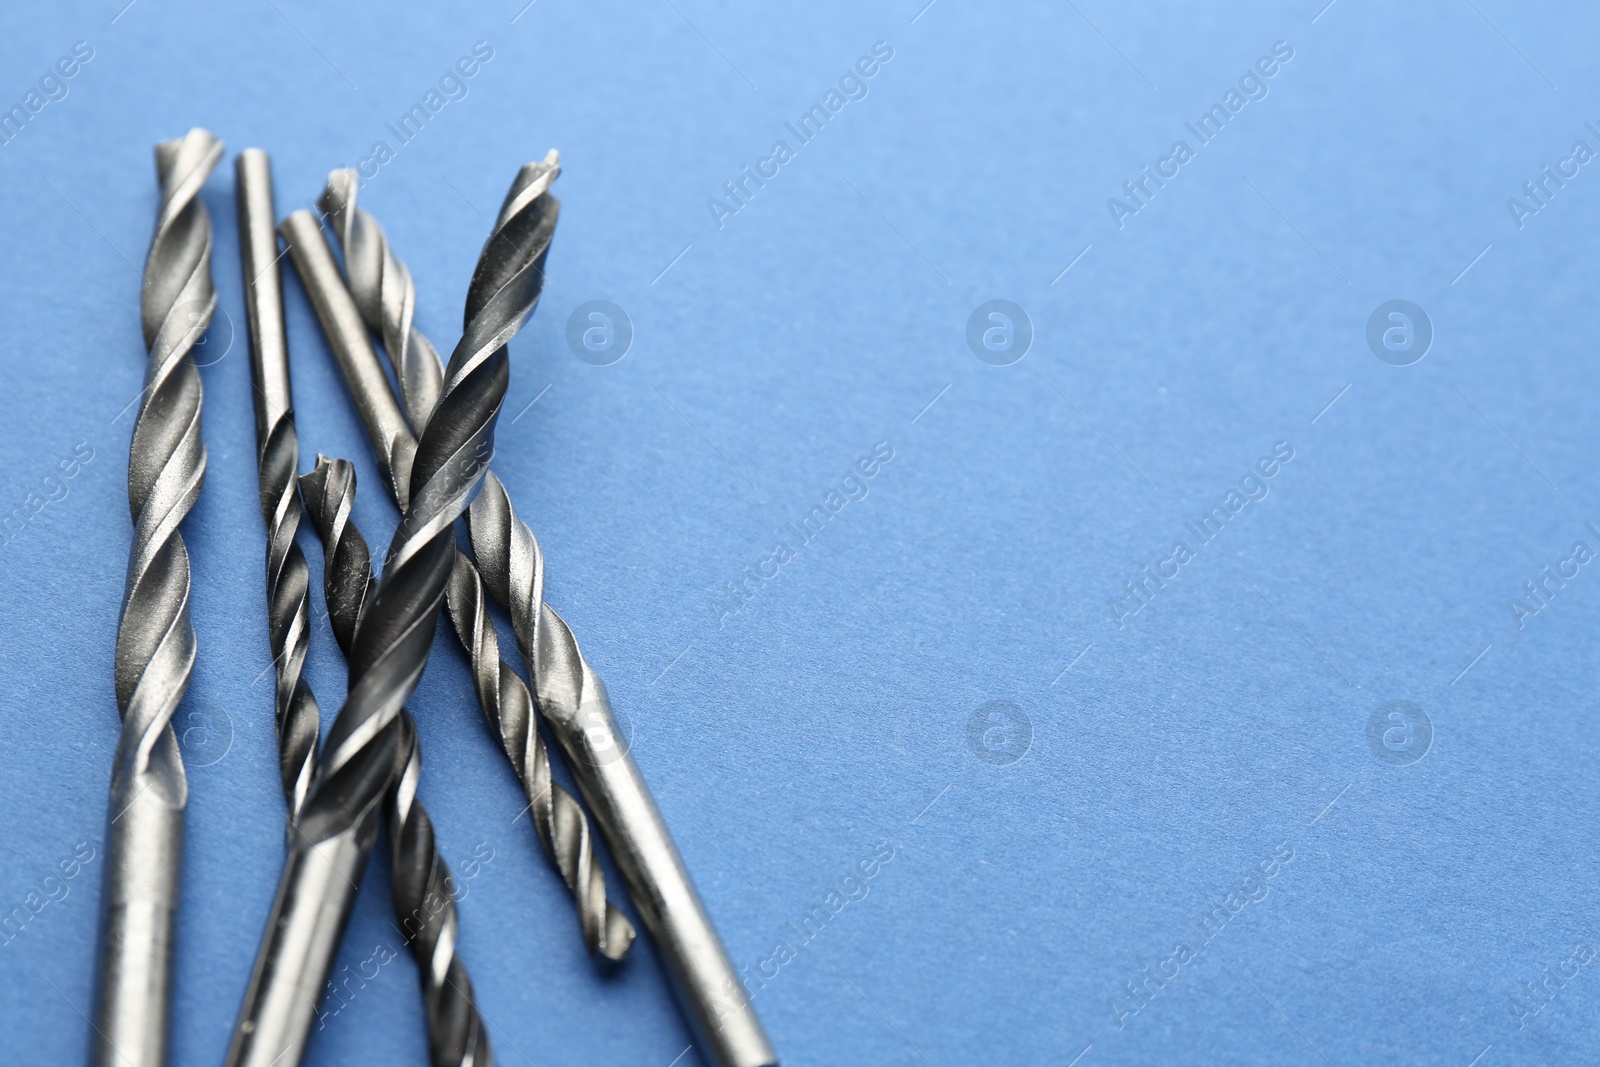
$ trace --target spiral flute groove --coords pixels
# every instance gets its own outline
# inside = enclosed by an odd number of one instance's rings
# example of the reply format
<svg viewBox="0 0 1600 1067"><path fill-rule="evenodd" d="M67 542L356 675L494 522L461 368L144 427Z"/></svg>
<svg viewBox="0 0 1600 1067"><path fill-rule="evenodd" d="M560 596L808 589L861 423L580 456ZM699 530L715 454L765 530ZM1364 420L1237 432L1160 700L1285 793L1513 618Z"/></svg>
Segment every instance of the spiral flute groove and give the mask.
<svg viewBox="0 0 1600 1067"><path fill-rule="evenodd" d="M408 422L413 427L425 426L442 389L442 365L436 348L413 324L416 297L414 282L405 264L393 253L383 229L370 214L356 205L359 176L353 168L333 171L319 203L342 247L349 288L364 321L382 336L383 346L396 370Z"/></svg>
<svg viewBox="0 0 1600 1067"><path fill-rule="evenodd" d="M440 856L430 817L416 796L421 764L415 725L407 711L400 712L399 776L387 799L391 843L394 907L402 932L417 961L430 1041L430 1061L434 1067L492 1067L493 1059L485 1024L474 1003L470 979L455 949L459 926L448 867ZM354 469L348 462L319 456L314 471L299 478L308 514L324 546L324 585L330 621L340 647L348 656L372 586L370 553L363 535L350 519L356 481Z"/></svg>
<svg viewBox="0 0 1600 1067"><path fill-rule="evenodd" d="M299 459L292 414L275 421L260 451L260 497L263 519L267 527L267 575L270 647L276 664L275 719L279 750L280 778L291 824L297 818L308 794L316 764L321 711L303 674L309 639L308 566L303 552L295 541L302 509L293 485Z"/></svg>
<svg viewBox="0 0 1600 1067"><path fill-rule="evenodd" d="M526 685L499 653L498 636L490 617L479 573L468 557L458 550L447 600L452 621L462 643L470 649L476 691L491 726L524 786L534 827L575 901L585 942L591 951L613 961L624 957L636 936L630 920L605 897L605 878L592 846L588 818L574 797L564 788L552 781L547 751L538 730L533 701Z"/></svg>
<svg viewBox="0 0 1600 1067"><path fill-rule="evenodd" d="M183 138L159 143L155 155L162 193L141 296L141 317L148 362L129 457L128 496L134 528L115 654L115 689L122 725L111 781L93 1063L164 1064L170 1012L170 966L181 869L187 781L171 719L189 684L197 643L189 612L190 561L179 527L201 492L207 455L201 436L202 383L189 355L209 324L217 302L211 274L212 229L199 189L222 156L223 144L205 130L192 129Z"/></svg>
<svg viewBox="0 0 1600 1067"><path fill-rule="evenodd" d="M596 857L587 813L567 790L552 782L548 755L528 688L500 656L498 638L488 613L477 569L469 558L457 552L447 593L448 610L458 637L471 660L476 693L488 721L524 787L536 833L574 899L584 940L591 954L615 961L625 957L637 935L626 915L606 898L605 875ZM355 202L359 180L352 169L332 172L320 203L343 247L346 273L353 299L368 327L381 336L401 387L401 397L411 426L422 425L438 394L438 357L432 345L414 326L415 287L408 270L393 252L379 223ZM558 205L545 191L559 174L559 155L552 150L542 162L524 167L527 185L522 198L541 198ZM485 485L500 487L498 479L489 471ZM533 559L538 560L537 543L532 544Z"/></svg>
<svg viewBox="0 0 1600 1067"><path fill-rule="evenodd" d="M320 724L320 711L303 673L309 641L309 567L296 539L303 509L296 485L299 456L290 385L281 280L269 160L260 149L246 149L236 160L236 193L242 267L245 285L258 450L259 504L267 535L266 576L270 648L275 670L275 719L281 778L290 828L296 821L310 787L316 764Z"/></svg>

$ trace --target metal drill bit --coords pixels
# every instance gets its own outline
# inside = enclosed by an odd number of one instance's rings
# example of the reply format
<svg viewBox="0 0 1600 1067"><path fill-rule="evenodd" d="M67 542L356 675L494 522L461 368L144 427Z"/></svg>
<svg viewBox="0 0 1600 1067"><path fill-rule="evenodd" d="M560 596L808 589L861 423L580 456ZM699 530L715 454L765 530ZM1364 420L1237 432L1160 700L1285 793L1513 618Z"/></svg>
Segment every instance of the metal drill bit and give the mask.
<svg viewBox="0 0 1600 1067"><path fill-rule="evenodd" d="M544 560L532 530L516 516L502 482L490 470L467 518L478 574L466 575L458 562L463 602L473 593L481 601L477 576L509 614L537 693L539 714L552 728L647 927L663 950L670 976L701 1046L720 1067L758 1067L778 1061L643 779L619 732L603 685L583 658L567 626L542 599ZM320 204L344 242L351 287L359 310L389 316L366 324L385 338L406 338L406 357L389 350L404 392L411 381L421 383L416 398L407 396L406 410L426 409L426 375L411 364L428 348L408 318L400 319L397 311L415 307L414 295L396 296L396 290L414 288L409 274L390 248L378 224L354 203L358 181L352 171L335 171ZM376 419L394 407L384 376L366 368L344 374L364 416ZM391 422L369 422L369 435L376 444L404 437ZM558 157L552 152L543 163L550 181L559 173ZM479 670L474 656L475 676L489 682L490 666ZM452 601L451 614L460 632L464 624ZM345 362L364 363L364 355L354 350ZM346 325L338 335L353 337L358 332Z"/></svg>
<svg viewBox="0 0 1600 1067"><path fill-rule="evenodd" d="M416 796L420 771L420 753L415 725L408 711L401 710L399 755L402 769L386 803L390 832L394 909L403 934L417 961L430 1041L430 1061L434 1067L492 1067L493 1057L484 1023L472 997L472 984L455 949L459 925L449 870L439 854L431 819ZM344 460L331 460L319 454L314 471L299 478L308 514L324 545L324 585L330 621L339 645L348 657L372 584L368 543L350 518L357 480L353 466Z"/></svg>
<svg viewBox="0 0 1600 1067"><path fill-rule="evenodd" d="M490 472L470 510L469 531L483 580L496 600L510 613L521 650L534 676L541 715L552 727L645 924L661 951L670 977L702 1049L718 1067L767 1067L778 1064L777 1056L734 969L625 740L621 738L605 687L582 655L568 626L542 599L544 569L541 550L530 528L517 516L502 483Z"/></svg>
<svg viewBox="0 0 1600 1067"><path fill-rule="evenodd" d="M605 879L592 845L587 815L568 791L552 780L548 755L539 731L534 704L527 686L499 653L499 643L479 574L469 557L457 551L447 597L447 607L459 639L470 651L475 690L489 722L525 789L530 817L540 838L576 902L583 934L590 951L615 962L628 952L636 936L632 923L605 897Z"/></svg>
<svg viewBox="0 0 1600 1067"><path fill-rule="evenodd" d="M141 316L148 363L130 450L128 489L134 528L115 655L116 698L123 723L111 779L92 1064L160 1065L167 1061L173 939L180 888L187 781L171 718L188 686L197 650L189 613L190 563L179 525L200 494L207 459L200 426L203 384L188 355L209 324L217 302L209 267L213 232L199 189L222 156L223 145L208 132L196 127L180 139L159 143L154 154L162 193L141 296Z"/></svg>
<svg viewBox="0 0 1600 1067"><path fill-rule="evenodd" d="M329 972L375 836L378 805L394 784L402 739L398 716L425 668L455 554L452 524L463 514L492 455L494 428L509 377L506 343L519 330L535 301L541 264L555 220L541 196L527 196L524 175L519 175L479 260L467 293L464 335L451 356L440 400L411 457L408 505L392 539L379 582L356 634L350 657L349 694L331 728L288 858L227 1061L230 1065L293 1067L303 1054L318 996ZM283 226L291 248L315 222L307 212L296 212Z"/></svg>
<svg viewBox="0 0 1600 1067"><path fill-rule="evenodd" d="M319 708L303 673L309 638L309 573L304 553L295 541L302 510L295 482L298 471L298 445L293 408L269 158L261 149L247 149L236 158L236 196L250 341L251 369L258 450L260 508L267 533L266 571L270 646L276 671L275 716L281 777L290 828L298 818L309 789L316 763L320 724Z"/></svg>
<svg viewBox="0 0 1600 1067"><path fill-rule="evenodd" d="M534 828L577 904L581 931L590 952L612 961L623 959L637 935L627 917L606 899L604 874L592 846L588 817L572 795L552 781L548 756L527 686L500 657L498 637L488 614L477 570L469 558L458 553L447 593L448 610L457 634L472 663L475 689L488 721L524 787ZM412 426L424 424L437 399L440 370L434 346L411 324L416 292L409 272L392 251L380 225L355 203L358 180L354 170L333 171L320 203L344 249L350 295L343 296L331 255L315 243L303 252L326 294L317 304L331 316L350 319L350 300L368 326L382 336L401 385L401 395ZM370 344L361 344L359 324L339 328L324 322L330 339L347 338L349 346L359 350L341 359L341 367L354 361L369 367L377 365ZM403 440L408 431L385 384L382 409L400 428L369 427L374 442ZM532 164L545 187L559 174L559 155L553 151L540 164ZM403 446L378 453L380 461L405 451ZM347 375L353 381L378 381L379 375ZM379 413L380 404L362 403L363 412ZM391 473L390 484L398 489L402 482Z"/></svg>

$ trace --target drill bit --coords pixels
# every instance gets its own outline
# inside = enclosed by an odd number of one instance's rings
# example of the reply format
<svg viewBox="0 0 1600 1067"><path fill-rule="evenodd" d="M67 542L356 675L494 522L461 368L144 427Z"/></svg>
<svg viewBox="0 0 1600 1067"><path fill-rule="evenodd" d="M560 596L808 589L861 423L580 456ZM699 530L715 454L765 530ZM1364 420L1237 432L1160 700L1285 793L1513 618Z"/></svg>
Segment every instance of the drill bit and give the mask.
<svg viewBox="0 0 1600 1067"><path fill-rule="evenodd" d="M222 143L196 127L181 138L159 143L154 154L162 193L141 296L141 318L148 363L130 450L128 489L134 528L115 654L116 695L122 726L111 780L92 1064L164 1065L167 1056L173 938L180 888L187 781L171 718L189 685L197 643L189 613L190 563L179 525L200 494L207 459L201 431L202 382L188 355L209 324L217 302L209 267L213 232L199 189L222 156Z"/></svg>
<svg viewBox="0 0 1600 1067"><path fill-rule="evenodd" d="M539 731L533 700L527 686L500 654L497 632L490 617L479 573L469 558L457 550L447 596L447 607L460 642L469 649L476 693L490 724L524 787L533 826L576 902L583 935L590 952L616 962L628 952L636 936L631 921L606 899L604 876L592 846L587 815L568 791L552 780L548 754Z"/></svg>
<svg viewBox="0 0 1600 1067"><path fill-rule="evenodd" d="M490 472L469 513L469 534L482 578L496 600L509 612L522 654L534 677L541 716L551 724L645 924L662 951L668 973L702 1049L717 1067L774 1067L779 1061L625 741L621 739L605 686L582 655L570 628L542 598L544 568L541 550L530 528L517 516L502 483Z"/></svg>
<svg viewBox="0 0 1600 1067"><path fill-rule="evenodd" d="M670 976L703 1049L722 1067L758 1067L778 1061L633 758L620 739L605 687L583 658L568 627L542 599L544 568L541 550L530 528L517 517L502 483L491 470L468 513L468 529L478 568L470 575L463 557L450 590L482 599L478 578L512 618L514 632L535 687L539 715L552 728L647 927L663 950ZM392 251L378 223L356 205L357 176L351 171L334 171L320 204L344 243L351 290L368 326L385 338L406 345L404 357L389 349L409 412L427 408L426 375L411 365L428 347L403 311L415 307L414 295L394 295L413 288L410 275ZM375 394L383 376L368 369L344 375L364 416L380 412ZM374 443L403 435L389 423L368 426ZM452 601L451 616L466 641L466 621L484 610L458 610ZM474 652L475 678L485 685L492 667L478 668L479 656ZM544 162L551 180L559 172L558 157L552 152ZM404 394L412 381L420 383L415 397ZM358 332L346 326L341 336Z"/></svg>
<svg viewBox="0 0 1600 1067"><path fill-rule="evenodd" d="M527 195L526 171L512 185L503 210L481 254L467 293L464 334L450 358L440 399L410 458L408 504L385 557L382 575L356 633L349 661L349 693L333 723L305 804L226 1062L231 1065L293 1067L303 1054L318 996L333 962L376 831L377 808L398 775L401 741L399 715L425 668L455 553L453 525L466 509L493 451L493 433L509 377L506 343L520 329L537 296L540 268L555 219L543 197ZM291 250L315 222L307 212L295 212L283 226Z"/></svg>
<svg viewBox="0 0 1600 1067"><path fill-rule="evenodd" d="M416 796L420 771L420 753L415 725L408 711L400 711L400 775L387 798L395 914L418 965L430 1041L430 1061L434 1067L492 1067L493 1058L485 1025L472 998L472 984L455 949L459 924L448 868L439 854L431 819ZM348 657L372 586L370 553L363 535L350 519L356 483L353 465L319 455L314 471L299 478L308 513L324 547L324 586L331 625L341 648Z"/></svg>
<svg viewBox="0 0 1600 1067"><path fill-rule="evenodd" d="M488 613L477 569L469 558L458 552L447 593L447 608L458 636L471 661L475 690L488 722L523 785L534 828L577 905L580 927L590 953L615 962L625 957L637 935L627 917L606 898L604 874L593 849L587 815L568 791L552 781L548 756L528 688L499 654L498 638ZM416 290L409 271L393 252L379 223L356 204L357 176L353 170L333 171L320 203L343 247L350 297L342 299L331 255L315 243L305 254L319 265L330 295L319 304L334 313L351 300L366 325L381 336L396 372L407 417L400 420L385 386L387 419L400 429L370 428L374 440L391 441L408 434L405 424L424 425L436 402L440 371L435 347L412 324ZM349 337L359 352L340 361L377 365L370 344L355 344L359 324L341 330L324 322L330 338ZM545 187L559 174L559 155L553 151L536 167ZM398 490L402 482L391 473L390 484ZM363 412L376 411L376 404L363 404ZM390 453L379 450L380 462Z"/></svg>
<svg viewBox="0 0 1600 1067"><path fill-rule="evenodd" d="M266 571L270 646L276 673L275 716L281 779L291 829L300 814L315 770L320 724L319 708L303 674L309 638L309 573L304 553L295 541L302 510L295 482L298 471L298 446L293 409L270 167L266 152L248 148L236 158L236 191L241 255L247 303L259 475L259 502L267 533Z"/></svg>

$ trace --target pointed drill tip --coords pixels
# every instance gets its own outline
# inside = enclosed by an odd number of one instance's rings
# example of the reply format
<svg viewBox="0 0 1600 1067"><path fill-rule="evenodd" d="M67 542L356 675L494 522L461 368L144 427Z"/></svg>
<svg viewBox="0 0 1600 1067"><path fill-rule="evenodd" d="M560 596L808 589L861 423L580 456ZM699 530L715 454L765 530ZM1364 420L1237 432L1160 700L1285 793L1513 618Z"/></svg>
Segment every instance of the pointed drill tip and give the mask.
<svg viewBox="0 0 1600 1067"><path fill-rule="evenodd" d="M300 487L304 507L311 518L314 525L320 528L328 478L333 468L333 462L325 455L318 453L314 470L298 476L297 481Z"/></svg>
<svg viewBox="0 0 1600 1067"><path fill-rule="evenodd" d="M603 958L612 963L619 963L626 959L636 939L636 930L627 917L618 909L608 904L605 925L605 941L598 951Z"/></svg>
<svg viewBox="0 0 1600 1067"><path fill-rule="evenodd" d="M325 215L335 217L355 206L360 182L358 172L351 168L339 168L329 173L324 190L319 199L318 206Z"/></svg>
<svg viewBox="0 0 1600 1067"><path fill-rule="evenodd" d="M201 127L193 127L181 137L159 141L155 147L155 158L159 180L165 183L186 150L203 156L212 155L219 159L225 146L211 132Z"/></svg>
<svg viewBox="0 0 1600 1067"><path fill-rule="evenodd" d="M331 458L319 452L316 456L316 460L313 470L297 477L304 492L321 494L329 483L342 483L347 481L353 485L355 478L354 468L350 461L337 458Z"/></svg>
<svg viewBox="0 0 1600 1067"><path fill-rule="evenodd" d="M560 174L559 153L552 148L542 161L523 164L507 193L496 223L496 230L503 228L506 222L538 198L548 193L550 186Z"/></svg>
<svg viewBox="0 0 1600 1067"><path fill-rule="evenodd" d="M326 456L319 452L316 456L315 464L312 471L299 475L298 480L302 487L308 487L312 485L317 485L326 480L332 461Z"/></svg>

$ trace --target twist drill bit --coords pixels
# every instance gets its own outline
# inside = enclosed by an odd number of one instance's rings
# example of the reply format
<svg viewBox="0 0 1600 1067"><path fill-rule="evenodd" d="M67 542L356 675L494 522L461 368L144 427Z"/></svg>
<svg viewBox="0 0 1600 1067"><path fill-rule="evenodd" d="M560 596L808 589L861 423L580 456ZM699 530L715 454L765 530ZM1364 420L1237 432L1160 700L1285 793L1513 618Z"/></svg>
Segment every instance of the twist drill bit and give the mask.
<svg viewBox="0 0 1600 1067"><path fill-rule="evenodd" d="M302 511L295 481L298 470L298 446L293 409L269 159L261 149L246 149L236 160L236 190L241 256L246 291L258 456L260 508L267 533L266 571L270 645L276 672L275 716L282 786L291 828L304 804L316 763L321 713L303 673L309 638L309 572L304 553L295 541Z"/></svg>
<svg viewBox="0 0 1600 1067"><path fill-rule="evenodd" d="M552 780L547 751L539 731L531 693L512 667L500 657L498 636L488 610L480 576L469 557L457 551L446 602L458 639L469 648L476 694L492 728L523 785L533 826L576 902L582 931L589 950L615 962L628 952L636 936L631 923L606 897L604 876L592 847L588 819L574 796Z"/></svg>
<svg viewBox="0 0 1600 1067"><path fill-rule="evenodd" d="M509 612L522 654L534 677L540 713L552 726L648 931L661 948L668 973L702 1049L718 1067L774 1067L779 1062L632 755L619 733L605 686L582 655L568 626L542 598L544 568L541 550L530 528L517 516L502 483L491 472L470 509L469 534L482 578L496 600Z"/></svg>
<svg viewBox="0 0 1600 1067"><path fill-rule="evenodd" d="M543 600L543 556L531 529L517 517L502 483L491 470L468 513L468 527L477 566L474 574L465 558L458 562L450 591L460 590L461 611L453 600L450 613L463 640L493 626L480 622L481 582L511 616L518 643L535 685L539 715L551 726L647 926L663 950L670 975L703 1049L722 1067L757 1067L778 1061L632 756L620 740L605 688L583 658L568 627ZM373 218L354 204L358 182L351 172L335 171L320 204L345 244L350 284L362 313L414 306L414 298L389 299L391 289L413 284ZM344 374L363 414L378 413L388 382L369 368ZM366 323L384 337L409 337L412 351L424 350L409 319L379 320ZM492 683L494 655L482 660L474 650L474 673L481 690ZM391 425L368 425L374 444L403 435ZM560 169L553 151L542 164L552 181ZM391 351L403 392L411 378ZM406 399L407 410L425 407L426 393ZM339 334L352 337L357 331L347 326Z"/></svg>
<svg viewBox="0 0 1600 1067"><path fill-rule="evenodd" d="M399 755L402 769L387 802L391 842L394 910L417 962L430 1038L430 1061L434 1067L492 1067L493 1058L485 1025L472 998L472 984L455 949L459 925L449 870L439 854L431 819L416 796L420 771L420 753L414 721L408 712L401 710ZM324 586L331 624L341 649L349 656L372 583L369 548L362 534L350 519L356 480L353 465L319 455L314 471L299 478L308 514L324 545Z"/></svg>
<svg viewBox="0 0 1600 1067"><path fill-rule="evenodd" d="M180 139L159 143L154 154L162 193L141 296L141 321L149 359L130 451L128 489L134 528L115 654L116 695L122 723L110 786L93 1064L160 1065L167 1059L173 937L180 887L187 781L171 718L188 686L197 650L189 612L190 564L179 526L200 493L207 459L201 431L202 383L188 353L208 326L217 302L210 271L212 230L199 190L223 154L223 145L208 132L196 127Z"/></svg>
<svg viewBox="0 0 1600 1067"><path fill-rule="evenodd" d="M375 837L377 809L399 772L400 714L426 664L452 566L454 522L463 514L492 454L494 428L508 380L507 342L520 329L537 296L539 270L555 219L541 196L526 196L525 175L519 175L479 260L467 293L464 334L450 358L440 399L410 459L408 504L389 546L380 580L355 635L349 662L349 693L334 721L301 816L227 1061L233 1065L293 1067L303 1054L318 996L328 974ZM307 212L296 212L283 224L292 251L317 224Z"/></svg>
<svg viewBox="0 0 1600 1067"><path fill-rule="evenodd" d="M528 688L499 654L498 638L488 614L478 571L467 556L457 553L447 594L447 608L458 636L471 660L475 689L485 716L523 785L535 830L577 904L581 930L590 953L616 962L626 955L637 935L627 917L606 898L604 874L593 849L587 815L570 793L552 781L548 756ZM356 205L357 176L353 170L333 171L319 206L329 217L344 247L350 298L341 299L333 259L317 246L307 252L334 281L324 302L333 310L352 299L366 325L382 336L399 381L410 425L424 425L437 395L439 368L433 345L411 324L416 295L410 273L393 253L379 223ZM559 155L553 151L534 168L545 189L559 173ZM400 422L401 431L370 430L375 441L404 437L404 422L393 413L390 420ZM377 361L369 345L358 345L359 353L348 358L371 366ZM357 328L341 330L325 325L330 336L360 336ZM392 474L389 482L398 490L402 482ZM375 410L376 404L363 403L363 412ZM499 485L491 471L486 477Z"/></svg>

